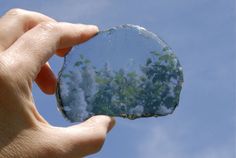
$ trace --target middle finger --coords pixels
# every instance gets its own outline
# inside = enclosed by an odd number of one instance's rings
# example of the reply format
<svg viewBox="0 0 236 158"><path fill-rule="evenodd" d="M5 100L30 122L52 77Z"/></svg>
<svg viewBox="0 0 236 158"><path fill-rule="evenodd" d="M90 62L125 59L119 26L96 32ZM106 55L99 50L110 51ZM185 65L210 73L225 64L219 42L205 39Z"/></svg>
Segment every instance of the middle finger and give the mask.
<svg viewBox="0 0 236 158"><path fill-rule="evenodd" d="M55 21L54 19L47 17L48 16L36 12L23 10L24 9L11 9L4 15L0 18L0 52L5 50L11 46L20 36L38 24L42 22L50 22Z"/></svg>

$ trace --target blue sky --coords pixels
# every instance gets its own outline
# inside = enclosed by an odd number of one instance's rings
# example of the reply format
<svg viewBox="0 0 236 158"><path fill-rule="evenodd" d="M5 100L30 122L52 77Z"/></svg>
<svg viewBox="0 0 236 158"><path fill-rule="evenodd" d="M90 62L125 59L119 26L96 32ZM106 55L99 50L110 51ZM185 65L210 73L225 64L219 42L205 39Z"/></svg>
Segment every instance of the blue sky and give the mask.
<svg viewBox="0 0 236 158"><path fill-rule="evenodd" d="M113 131L109 134L107 139L101 152L89 158L199 158L236 158L236 137L235 133L236 115L235 110L236 98L236 82L235 34L236 36L235 28L236 12L234 0L180 0L176 1L172 0L116 0L68 0L34 1L0 0L0 15L11 8L17 7L41 12L54 18L60 21L95 24L103 29L122 24L128 23L141 25L162 37L175 51L180 60L184 69L185 81L179 106L173 115L160 118L141 119L132 121L117 118L117 124ZM55 97L45 95L34 85L33 92L37 106L41 114L52 124L58 126L67 126L71 124L64 120L60 113L57 111ZM63 64L63 59L55 56L50 61L56 75Z"/></svg>

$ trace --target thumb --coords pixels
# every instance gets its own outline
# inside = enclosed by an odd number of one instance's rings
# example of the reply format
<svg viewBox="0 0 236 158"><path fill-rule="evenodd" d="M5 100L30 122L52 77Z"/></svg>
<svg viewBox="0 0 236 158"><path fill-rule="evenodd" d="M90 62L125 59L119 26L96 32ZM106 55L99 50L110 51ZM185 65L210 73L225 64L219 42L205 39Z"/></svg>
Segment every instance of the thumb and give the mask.
<svg viewBox="0 0 236 158"><path fill-rule="evenodd" d="M65 136L62 137L67 138L67 139L63 141L65 142L67 147L66 148L67 151L65 157L71 157L69 158L81 156L79 157L81 157L95 153L99 151L102 147L104 143L107 134L112 128L115 124L115 119L111 117L105 116L99 115L101 116L95 116L82 123L78 125L71 126L66 128L64 131Z"/></svg>

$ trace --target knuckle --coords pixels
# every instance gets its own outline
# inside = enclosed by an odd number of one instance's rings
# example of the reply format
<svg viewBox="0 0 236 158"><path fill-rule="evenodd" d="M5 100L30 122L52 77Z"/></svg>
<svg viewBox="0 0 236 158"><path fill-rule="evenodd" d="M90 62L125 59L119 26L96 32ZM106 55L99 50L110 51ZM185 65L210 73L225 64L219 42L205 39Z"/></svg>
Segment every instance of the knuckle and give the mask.
<svg viewBox="0 0 236 158"><path fill-rule="evenodd" d="M3 60L0 60L0 79L12 78L9 76L11 76L9 72L9 67L8 67L6 62L3 62Z"/></svg>
<svg viewBox="0 0 236 158"><path fill-rule="evenodd" d="M15 98L15 100L18 99L19 99L23 96L29 98L30 100L31 96L31 93L32 81L29 76L30 75L25 75L25 73L21 73L24 71L19 71L19 66L20 68L22 64L16 62L8 61L11 60L7 55L0 55L0 88L1 86L0 94L1 98L0 97L0 102L3 101L4 103L4 100L1 100L3 99L10 96ZM8 101L10 102L14 102L14 100L10 100Z"/></svg>
<svg viewBox="0 0 236 158"><path fill-rule="evenodd" d="M18 71L18 70L21 65L19 65L16 63L11 63L7 57L5 55L3 59L2 55L0 58L0 78L1 86L8 87L13 87L13 89L16 85L16 84L22 87L25 87L22 85L25 85L23 78L21 71Z"/></svg>
<svg viewBox="0 0 236 158"><path fill-rule="evenodd" d="M5 14L8 16L12 17L18 21L24 23L26 23L26 27L28 23L34 19L34 18L29 11L23 10L24 9L15 8L10 10Z"/></svg>
<svg viewBox="0 0 236 158"><path fill-rule="evenodd" d="M3 63L0 63L0 88L1 86L0 96L5 96L5 94L10 94L7 92L10 92L13 88L14 90L15 85L14 87L14 81L13 83L14 78L13 74L9 71L9 67L8 69Z"/></svg>
<svg viewBox="0 0 236 158"><path fill-rule="evenodd" d="M25 11L25 10L18 8L15 8L11 9L5 14L15 16L20 16L24 15Z"/></svg>
<svg viewBox="0 0 236 158"><path fill-rule="evenodd" d="M42 23L38 24L39 29L43 29L41 30L48 32L53 32L58 31L58 24L57 26L56 22L40 22Z"/></svg>
<svg viewBox="0 0 236 158"><path fill-rule="evenodd" d="M42 149L41 154L42 152L44 156L45 154L45 157L53 157L51 158L55 157L59 157L60 154L59 149L57 146L59 145L54 144L56 145L51 146L53 145L46 145L42 147Z"/></svg>

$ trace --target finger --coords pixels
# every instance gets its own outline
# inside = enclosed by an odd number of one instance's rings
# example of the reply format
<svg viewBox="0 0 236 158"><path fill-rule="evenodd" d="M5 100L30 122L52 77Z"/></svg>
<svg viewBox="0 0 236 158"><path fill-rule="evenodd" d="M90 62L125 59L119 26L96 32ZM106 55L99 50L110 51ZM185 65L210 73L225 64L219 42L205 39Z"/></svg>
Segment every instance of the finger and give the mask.
<svg viewBox="0 0 236 158"><path fill-rule="evenodd" d="M106 137L106 135L112 128L115 124L115 119L111 117L105 116L99 115L101 116L95 116L82 123L78 125L72 126L68 128L66 134L68 139L65 142L68 148L67 150L70 151L67 153L68 157L83 156L89 155L95 153L99 151L103 145Z"/></svg>
<svg viewBox="0 0 236 158"><path fill-rule="evenodd" d="M9 49L3 52L15 60L15 63L21 65L20 71L26 73L35 79L40 70L42 65L46 63L46 62L54 53L57 49L61 49L71 47L76 44L82 43L87 40L93 36L98 32L98 28L95 26L78 24L62 23L51 22L49 23L41 23L21 36Z"/></svg>
<svg viewBox="0 0 236 158"><path fill-rule="evenodd" d="M71 48L65 48L57 50L56 53L58 55L61 57L63 57L73 48L69 47Z"/></svg>
<svg viewBox="0 0 236 158"><path fill-rule="evenodd" d="M41 69L36 78L35 81L42 91L47 94L54 94L55 92L57 81L55 76L48 62L42 66Z"/></svg>
<svg viewBox="0 0 236 158"><path fill-rule="evenodd" d="M12 9L9 11L4 15L0 18L0 51L3 51L9 47L13 43L25 32L32 28L38 24L42 22L51 22L55 21L55 20L47 16L36 12L24 10L22 9Z"/></svg>
<svg viewBox="0 0 236 158"><path fill-rule="evenodd" d="M35 81L36 81L37 84L42 91L47 94L54 94L56 90L57 79L56 78L48 62L41 68L41 69ZM57 50L56 51L57 55L61 56L59 57L63 57L73 48L69 47L71 48L65 48Z"/></svg>
<svg viewBox="0 0 236 158"><path fill-rule="evenodd" d="M83 127L87 128L88 127L95 127L102 126L103 130L105 130L107 134L111 129L112 129L115 124L115 119L112 117L107 116L103 115L96 115L98 116L94 116L82 123L78 125L72 126L70 127L72 128Z"/></svg>

